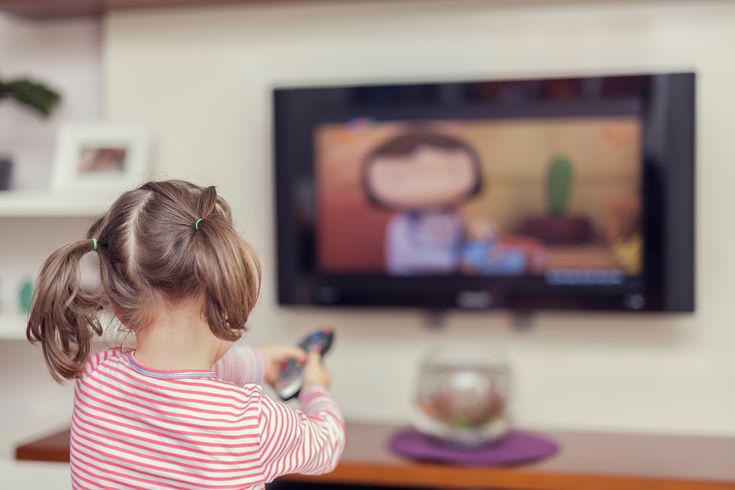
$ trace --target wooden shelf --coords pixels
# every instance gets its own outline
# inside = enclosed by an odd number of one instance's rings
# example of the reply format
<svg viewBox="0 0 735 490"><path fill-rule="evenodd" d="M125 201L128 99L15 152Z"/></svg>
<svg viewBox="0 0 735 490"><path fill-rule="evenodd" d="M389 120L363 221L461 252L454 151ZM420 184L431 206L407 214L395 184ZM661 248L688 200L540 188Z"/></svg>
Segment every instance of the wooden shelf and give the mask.
<svg viewBox="0 0 735 490"><path fill-rule="evenodd" d="M123 9L138 9L183 6L210 6L232 4L262 4L279 2L280 3L289 3L289 0L142 0L0 0L0 11L28 19L43 19L81 17L93 17L100 16L110 10ZM290 0L291 3L304 3L308 0Z"/></svg>
<svg viewBox="0 0 735 490"><path fill-rule="evenodd" d="M325 484L382 486L391 488L480 489L530 490L534 489L597 490L735 490L735 438L638 434L624 434L553 432L547 434L560 444L561 452L542 462L505 468L481 467L467 467L416 462L399 457L389 452L387 442L398 426L364 423L348 423L346 448L341 461L334 472L318 476L291 475L282 479L289 482L308 482L315 488ZM15 455L17 460L58 462L69 462L69 429L42 439L17 446ZM279 488L276 482L272 488Z"/></svg>
<svg viewBox="0 0 735 490"><path fill-rule="evenodd" d="M80 196L42 192L18 191L1 191L0 196L0 218L9 218L58 217L92 217L103 214L113 201L112 197L100 195L91 196Z"/></svg>
<svg viewBox="0 0 735 490"><path fill-rule="evenodd" d="M0 340L26 340L26 315L18 313L19 314L0 314Z"/></svg>

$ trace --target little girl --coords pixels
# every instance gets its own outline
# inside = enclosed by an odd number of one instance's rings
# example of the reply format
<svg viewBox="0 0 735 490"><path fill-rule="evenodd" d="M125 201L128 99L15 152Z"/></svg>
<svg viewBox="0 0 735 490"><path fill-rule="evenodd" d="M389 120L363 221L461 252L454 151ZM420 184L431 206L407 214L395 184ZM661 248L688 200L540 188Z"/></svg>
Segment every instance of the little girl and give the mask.
<svg viewBox="0 0 735 490"><path fill-rule="evenodd" d="M71 468L73 488L113 488L262 489L267 482L287 473L321 474L333 470L345 445L344 423L338 407L326 391L331 380L317 353L307 354L296 348L273 346L257 350L233 345L246 329L246 322L259 294L261 267L251 247L234 231L229 207L212 187L204 188L182 181L151 182L122 195L89 230L86 238L60 248L47 259L40 273L26 333L31 342L40 342L50 372L56 380L76 378L71 437ZM298 412L264 395L261 383L276 380L280 364L291 357L306 362ZM135 334L136 350L117 348L91 354L92 340L103 333L98 314L104 307ZM97 292L80 287L79 261L87 252L98 254L101 284Z"/></svg>

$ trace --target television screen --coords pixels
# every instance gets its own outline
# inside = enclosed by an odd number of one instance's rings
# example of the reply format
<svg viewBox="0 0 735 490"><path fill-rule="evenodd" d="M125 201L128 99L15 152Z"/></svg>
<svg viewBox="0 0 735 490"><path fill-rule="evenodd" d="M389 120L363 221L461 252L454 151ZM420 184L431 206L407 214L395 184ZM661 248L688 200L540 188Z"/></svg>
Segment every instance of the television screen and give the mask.
<svg viewBox="0 0 735 490"><path fill-rule="evenodd" d="M641 160L641 122L636 116L550 119L480 120L450 120L377 122L366 119L317 126L315 133L315 156L318 203L318 264L325 273L367 273L397 276L452 274L495 276L541 276L552 282L566 280L606 284L621 283L625 276L638 276L642 268L642 233L640 222Z"/></svg>
<svg viewBox="0 0 735 490"><path fill-rule="evenodd" d="M693 123L678 129L661 117L693 117L693 82L690 107L683 103L679 116L656 91L656 76L524 81L290 89L276 90L276 140L280 297L284 304L353 304L420 307L423 302L442 307L576 308L690 310L693 306L693 134L683 134ZM673 266L683 273L686 292L663 288ZM678 201L663 190L677 190ZM682 242L670 245L666 240L678 237Z"/></svg>

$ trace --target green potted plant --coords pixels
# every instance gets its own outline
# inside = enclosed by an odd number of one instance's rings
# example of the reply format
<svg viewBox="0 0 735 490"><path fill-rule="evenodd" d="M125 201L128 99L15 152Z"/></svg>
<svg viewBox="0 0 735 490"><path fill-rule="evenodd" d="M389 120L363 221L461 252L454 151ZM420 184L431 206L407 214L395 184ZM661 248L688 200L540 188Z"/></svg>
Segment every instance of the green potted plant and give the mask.
<svg viewBox="0 0 735 490"><path fill-rule="evenodd" d="M545 243L556 244L580 244L589 241L592 237L593 231L591 222L587 217L579 215L573 215L569 213L568 206L573 187L574 175L574 168L570 158L559 154L550 161L547 177L547 211L545 215L531 217L525 221L521 227L522 233L536 238Z"/></svg>
<svg viewBox="0 0 735 490"><path fill-rule="evenodd" d="M44 118L48 118L53 112L59 104L61 100L61 96L58 92L44 84L39 82L23 78L24 79L5 80L0 77L0 103L5 100L13 100L35 112ZM5 190L9 188L12 171L12 162L9 156L4 156L0 154L0 190Z"/></svg>

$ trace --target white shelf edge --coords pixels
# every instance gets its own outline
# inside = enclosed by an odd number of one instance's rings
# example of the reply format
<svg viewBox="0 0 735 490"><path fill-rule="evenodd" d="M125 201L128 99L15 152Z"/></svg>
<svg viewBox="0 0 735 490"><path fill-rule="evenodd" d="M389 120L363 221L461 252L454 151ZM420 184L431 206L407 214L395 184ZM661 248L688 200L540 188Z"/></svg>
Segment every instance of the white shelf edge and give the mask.
<svg viewBox="0 0 735 490"><path fill-rule="evenodd" d="M91 217L103 214L113 201L113 197L109 195L94 194L90 195L77 195L38 191L0 191L0 218L9 218L58 217Z"/></svg>
<svg viewBox="0 0 735 490"><path fill-rule="evenodd" d="M0 313L0 341L7 340L21 340L26 341L27 314L22 313ZM101 337L94 336L92 341L101 344L105 344L110 343L115 345L119 345L119 325L111 320L109 317L102 316L101 321L105 333Z"/></svg>

